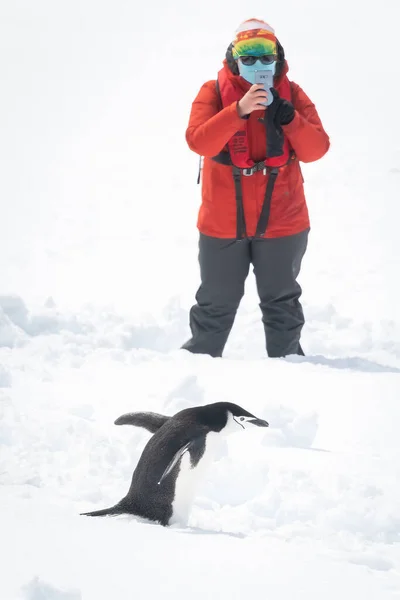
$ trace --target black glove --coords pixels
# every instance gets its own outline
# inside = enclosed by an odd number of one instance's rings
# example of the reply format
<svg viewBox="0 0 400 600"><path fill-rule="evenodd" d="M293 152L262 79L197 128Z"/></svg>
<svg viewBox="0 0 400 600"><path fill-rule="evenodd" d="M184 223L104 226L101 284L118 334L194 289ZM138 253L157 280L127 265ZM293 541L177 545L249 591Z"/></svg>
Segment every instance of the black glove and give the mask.
<svg viewBox="0 0 400 600"><path fill-rule="evenodd" d="M290 102L281 98L275 88L271 88L271 92L273 96L273 102L267 107L263 121L266 129L267 146L266 153L267 158L279 157L283 155L284 139L284 134L282 129L282 125L287 125L292 121L295 115L295 110L293 104Z"/></svg>
<svg viewBox="0 0 400 600"><path fill-rule="evenodd" d="M279 94L275 88L271 88L271 92L273 96L274 100L268 108L273 114L273 120L276 126L288 125L294 118L295 114L295 110L293 104L287 100L281 98Z"/></svg>

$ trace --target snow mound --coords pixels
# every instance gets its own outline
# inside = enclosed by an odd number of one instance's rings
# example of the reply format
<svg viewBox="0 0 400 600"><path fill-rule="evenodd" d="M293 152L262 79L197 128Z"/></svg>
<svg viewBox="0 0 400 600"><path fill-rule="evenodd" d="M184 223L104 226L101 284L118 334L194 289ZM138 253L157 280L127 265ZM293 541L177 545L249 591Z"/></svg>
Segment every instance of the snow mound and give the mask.
<svg viewBox="0 0 400 600"><path fill-rule="evenodd" d="M36 577L25 586L22 591L21 600L82 600L82 596L79 591L58 589Z"/></svg>

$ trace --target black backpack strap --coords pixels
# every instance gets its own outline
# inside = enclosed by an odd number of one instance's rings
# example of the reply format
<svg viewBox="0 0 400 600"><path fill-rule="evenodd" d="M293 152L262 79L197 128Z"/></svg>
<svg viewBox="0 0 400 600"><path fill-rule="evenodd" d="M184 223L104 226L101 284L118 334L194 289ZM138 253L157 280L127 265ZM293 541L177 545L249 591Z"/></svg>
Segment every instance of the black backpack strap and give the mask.
<svg viewBox="0 0 400 600"><path fill-rule="evenodd" d="M246 227L244 215L243 198L241 180L242 175L242 171L239 167L233 166L233 175L235 187L236 207L236 240L239 241L246 237Z"/></svg>
<svg viewBox="0 0 400 600"><path fill-rule="evenodd" d="M262 208L259 219L257 225L255 236L256 238L264 236L267 228L270 213L271 203L272 196L279 170L277 167L270 169Z"/></svg>
<svg viewBox="0 0 400 600"><path fill-rule="evenodd" d="M279 172L279 168L273 168L268 170L268 179L262 208L256 229L255 236L257 238L264 237L268 224L270 212L272 196L275 185ZM239 241L247 237L246 226L244 214L243 199L241 180L242 176L242 169L234 166L233 169L233 175L235 187L236 209L236 240Z"/></svg>
<svg viewBox="0 0 400 600"><path fill-rule="evenodd" d="M218 101L218 111L221 111L223 107L222 104L222 100L221 96L219 82L217 77L216 84L216 90Z"/></svg>

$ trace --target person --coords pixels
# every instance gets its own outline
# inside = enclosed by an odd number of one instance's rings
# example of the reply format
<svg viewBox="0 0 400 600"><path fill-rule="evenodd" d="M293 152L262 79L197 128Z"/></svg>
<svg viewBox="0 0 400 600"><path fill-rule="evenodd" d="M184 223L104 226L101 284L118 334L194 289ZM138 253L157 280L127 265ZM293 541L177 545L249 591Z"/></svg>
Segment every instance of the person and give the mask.
<svg viewBox="0 0 400 600"><path fill-rule="evenodd" d="M267 356L282 357L293 354L305 355L299 341L305 320L300 300L302 290L297 280L307 245L310 226L300 162L308 163L319 160L329 150L330 142L314 105L299 85L288 80L288 66L283 48L270 24L258 19L248 19L239 26L229 46L216 80L205 82L192 105L186 136L188 147L204 159L201 171L202 195L197 224L199 232L199 259L201 283L189 313L189 323L192 337L180 347L191 352L221 357L236 316L251 264L254 272L265 334ZM266 90L255 78L259 70L264 77L272 72L273 86Z"/></svg>

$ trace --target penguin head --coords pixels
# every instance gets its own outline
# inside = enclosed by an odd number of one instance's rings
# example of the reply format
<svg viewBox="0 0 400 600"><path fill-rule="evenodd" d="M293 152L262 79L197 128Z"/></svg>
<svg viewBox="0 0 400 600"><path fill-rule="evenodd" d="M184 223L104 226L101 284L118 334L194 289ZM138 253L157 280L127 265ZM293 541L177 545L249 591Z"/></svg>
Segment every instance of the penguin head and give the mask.
<svg viewBox="0 0 400 600"><path fill-rule="evenodd" d="M245 429L248 429L254 426L259 427L268 427L269 423L262 419L260 419L243 408L239 405L227 402L220 402L206 406L207 412L207 423L211 430L226 435Z"/></svg>

